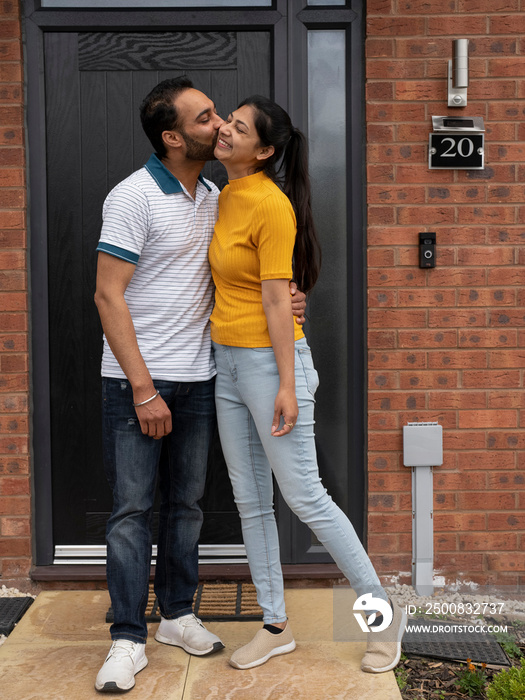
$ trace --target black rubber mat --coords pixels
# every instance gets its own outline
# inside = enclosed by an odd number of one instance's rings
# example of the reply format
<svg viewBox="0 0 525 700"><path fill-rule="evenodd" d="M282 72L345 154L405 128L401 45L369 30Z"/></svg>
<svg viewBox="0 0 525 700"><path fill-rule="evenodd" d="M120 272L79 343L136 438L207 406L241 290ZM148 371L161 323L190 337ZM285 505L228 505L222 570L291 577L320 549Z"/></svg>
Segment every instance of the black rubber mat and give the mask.
<svg viewBox="0 0 525 700"><path fill-rule="evenodd" d="M23 615L33 602L33 597L0 597L0 633L6 636L10 634L17 622L21 619Z"/></svg>
<svg viewBox="0 0 525 700"><path fill-rule="evenodd" d="M500 666L511 666L510 662L495 637L488 633L472 630L468 628L482 625L481 621L470 622L448 621L428 619L409 619L406 632L403 638L402 647L405 653L434 658L459 661L465 661L470 658L472 662Z"/></svg>
<svg viewBox="0 0 525 700"><path fill-rule="evenodd" d="M254 584L238 583L211 584L205 583L198 586L193 603L194 614L204 621L262 621L262 611L257 603ZM146 622L160 622L160 613L157 599L154 593L152 584L150 585L148 603L146 609ZM112 623L114 619L112 606L106 614L106 622Z"/></svg>

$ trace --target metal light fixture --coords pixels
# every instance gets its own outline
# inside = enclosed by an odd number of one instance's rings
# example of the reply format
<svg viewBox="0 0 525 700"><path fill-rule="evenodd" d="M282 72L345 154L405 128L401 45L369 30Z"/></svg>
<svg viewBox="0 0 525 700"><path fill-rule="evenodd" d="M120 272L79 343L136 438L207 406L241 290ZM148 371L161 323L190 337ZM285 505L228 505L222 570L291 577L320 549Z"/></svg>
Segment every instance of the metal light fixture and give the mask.
<svg viewBox="0 0 525 700"><path fill-rule="evenodd" d="M453 59L448 61L448 107L465 107L467 104L467 90L469 83L469 78L468 39L457 39L453 41Z"/></svg>

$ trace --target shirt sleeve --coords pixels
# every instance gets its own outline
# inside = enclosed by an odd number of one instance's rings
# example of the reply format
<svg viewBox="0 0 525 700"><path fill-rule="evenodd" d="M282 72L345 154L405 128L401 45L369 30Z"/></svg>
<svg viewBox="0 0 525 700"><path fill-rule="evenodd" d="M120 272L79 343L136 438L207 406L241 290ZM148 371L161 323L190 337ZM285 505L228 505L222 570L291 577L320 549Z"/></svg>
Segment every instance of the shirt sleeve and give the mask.
<svg viewBox="0 0 525 700"><path fill-rule="evenodd" d="M105 252L132 263L137 264L147 239L150 225L150 213L147 199L144 193L138 188L129 183L124 182L113 189L106 198L103 208L103 223L97 251Z"/></svg>
<svg viewBox="0 0 525 700"><path fill-rule="evenodd" d="M256 213L256 231L255 236L260 266L260 281L271 279L291 279L293 275L292 268L292 262L296 233L296 218L290 202L286 196L268 196L258 207Z"/></svg>

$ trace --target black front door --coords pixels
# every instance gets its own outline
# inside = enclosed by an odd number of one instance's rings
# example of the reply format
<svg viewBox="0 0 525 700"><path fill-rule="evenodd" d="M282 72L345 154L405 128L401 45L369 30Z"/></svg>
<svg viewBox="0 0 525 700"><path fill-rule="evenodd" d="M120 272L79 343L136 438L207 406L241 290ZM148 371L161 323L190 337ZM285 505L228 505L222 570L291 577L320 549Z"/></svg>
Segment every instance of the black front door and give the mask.
<svg viewBox="0 0 525 700"><path fill-rule="evenodd" d="M214 100L223 117L244 97L257 92L273 97L289 111L295 124L310 134L314 207L324 254L324 270L311 301L307 332L321 379L317 400L317 443L322 477L337 502L349 513L358 531L362 532L364 459L363 328L362 150L361 0L329 9L308 7L300 0L275 0L271 9L231 10L226 2L216 2L221 9L198 12L194 10L118 11L109 0L103 13L89 10L89 0L74 3L60 2L52 10L31 1L25 2L29 93L28 112L31 195L34 344L34 443L37 564L50 564L62 546L104 545L104 526L112 503L102 468L100 417L100 376L101 330L93 299L102 203L110 189L145 162L152 151L138 120L138 105L151 88L164 78L184 74ZM218 438L210 454L208 484L204 502L203 545L242 545L240 528ZM327 561L327 553L277 498L282 557L285 562ZM203 173L221 187L227 180L220 164L208 164Z"/></svg>

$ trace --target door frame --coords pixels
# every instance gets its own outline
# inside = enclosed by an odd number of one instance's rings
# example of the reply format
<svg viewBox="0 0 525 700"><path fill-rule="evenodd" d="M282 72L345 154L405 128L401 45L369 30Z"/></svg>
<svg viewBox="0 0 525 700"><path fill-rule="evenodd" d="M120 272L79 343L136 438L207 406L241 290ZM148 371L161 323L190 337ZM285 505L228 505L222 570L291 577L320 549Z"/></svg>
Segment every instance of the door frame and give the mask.
<svg viewBox="0 0 525 700"><path fill-rule="evenodd" d="M347 36L347 91L346 98L348 133L346 148L347 162L347 219L349 232L347 265L349 284L347 291L348 365L351 369L348 381L348 428L352 450L347 457L362 467L353 469L352 486L348 493L348 502L354 527L362 539L366 533L366 380L365 233L364 58L364 0L347 0L345 6L327 8L306 5L306 0L274 0L272 8L111 9L99 10L42 8L39 0L26 0L23 4L23 24L25 35L25 70L27 90L27 157L29 202L29 216L32 341L31 349L33 516L33 561L36 566L48 566L54 562L54 549L52 522L52 487L49 352L46 149L44 62L44 33L50 31L165 31L175 28L179 31L228 30L271 30L274 36L272 73L275 99L287 109L296 125L306 131L307 124L306 55L307 29L344 29ZM309 552L311 561L331 561L321 549L310 546L307 533L297 531L294 536L300 550ZM291 513L277 502L282 531L292 532L295 528ZM293 563L295 558L291 537L281 540L282 560ZM287 21L294 16L300 21Z"/></svg>

